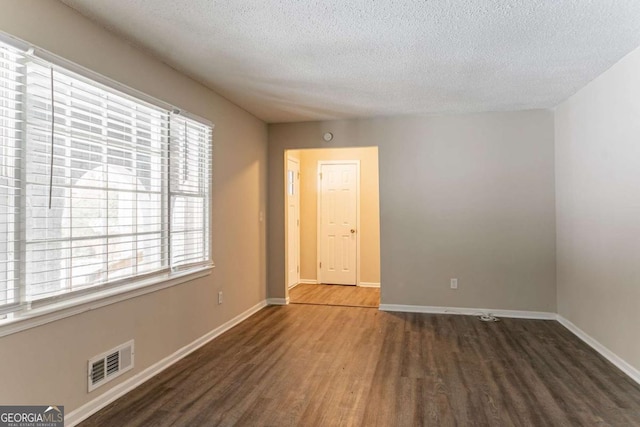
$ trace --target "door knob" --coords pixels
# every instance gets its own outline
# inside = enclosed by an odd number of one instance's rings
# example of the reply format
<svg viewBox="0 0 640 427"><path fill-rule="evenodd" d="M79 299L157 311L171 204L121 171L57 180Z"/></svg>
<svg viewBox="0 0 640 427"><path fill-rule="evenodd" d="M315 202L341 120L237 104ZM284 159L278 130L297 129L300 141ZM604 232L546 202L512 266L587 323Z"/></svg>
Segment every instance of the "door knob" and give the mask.
<svg viewBox="0 0 640 427"><path fill-rule="evenodd" d="M356 231L355 229L351 229L350 231L353 235Z"/></svg>

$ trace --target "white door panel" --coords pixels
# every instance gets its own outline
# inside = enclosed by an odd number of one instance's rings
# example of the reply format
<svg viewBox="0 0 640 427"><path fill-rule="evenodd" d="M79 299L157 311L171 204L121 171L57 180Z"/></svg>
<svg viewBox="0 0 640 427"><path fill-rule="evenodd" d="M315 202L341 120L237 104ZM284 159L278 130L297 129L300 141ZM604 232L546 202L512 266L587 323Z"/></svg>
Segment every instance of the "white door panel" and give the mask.
<svg viewBox="0 0 640 427"><path fill-rule="evenodd" d="M320 224L319 250L321 266L320 270L321 282L331 284L356 285L357 277L357 233L358 167L357 163L346 162L338 164L320 164L319 220Z"/></svg>

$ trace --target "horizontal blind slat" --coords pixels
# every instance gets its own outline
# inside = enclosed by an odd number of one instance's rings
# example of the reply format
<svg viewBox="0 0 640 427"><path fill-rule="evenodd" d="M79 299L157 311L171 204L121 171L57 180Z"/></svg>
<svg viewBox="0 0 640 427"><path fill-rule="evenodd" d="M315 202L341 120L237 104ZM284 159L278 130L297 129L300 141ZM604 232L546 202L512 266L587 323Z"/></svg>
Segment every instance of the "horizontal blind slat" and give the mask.
<svg viewBox="0 0 640 427"><path fill-rule="evenodd" d="M18 217L16 202L22 195L19 177L18 166L21 162L23 157L22 143L24 74L24 67L21 63L23 57L18 50L0 44L0 315L21 308L20 297L21 287L18 268L19 256L17 249L21 242L18 235L22 226Z"/></svg>

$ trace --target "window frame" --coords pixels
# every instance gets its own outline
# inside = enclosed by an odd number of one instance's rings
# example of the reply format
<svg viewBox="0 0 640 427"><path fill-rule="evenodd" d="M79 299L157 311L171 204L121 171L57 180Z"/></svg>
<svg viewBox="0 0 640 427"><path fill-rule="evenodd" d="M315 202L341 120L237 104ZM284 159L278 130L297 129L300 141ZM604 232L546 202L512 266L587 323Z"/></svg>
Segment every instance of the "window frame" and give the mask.
<svg viewBox="0 0 640 427"><path fill-rule="evenodd" d="M203 233L207 233L206 246L204 253L208 258L204 261L173 268L168 257L166 267L147 273L134 275L84 288L46 297L29 302L25 300L27 285L24 272L20 273L18 280L18 294L17 299L0 307L0 337L86 311L142 295L209 275L215 266L213 260L212 218L213 204L212 196L213 166L213 135L214 125L211 121L184 111L174 106L37 47L0 31L0 42L19 50L25 55L47 63L54 67L76 75L85 83L90 83L104 89L162 109L167 115L167 120L176 115L192 120L208 129L208 168L204 183L207 187L205 204ZM20 246L19 257L22 269L26 256L26 240L23 229L26 219L26 212L23 207L26 196L26 190L17 208L20 218L19 242ZM171 178L168 173L162 184L161 201L162 221L171 222L170 202L171 194L170 186ZM167 165L169 161L171 136L168 132L166 148ZM170 251L170 240L171 228L169 224L167 235L166 249ZM23 105L23 114L26 113L27 104L25 99ZM23 182L19 187L25 191L27 185ZM27 135L24 131L22 137L26 143ZM24 94L26 97L26 84Z"/></svg>

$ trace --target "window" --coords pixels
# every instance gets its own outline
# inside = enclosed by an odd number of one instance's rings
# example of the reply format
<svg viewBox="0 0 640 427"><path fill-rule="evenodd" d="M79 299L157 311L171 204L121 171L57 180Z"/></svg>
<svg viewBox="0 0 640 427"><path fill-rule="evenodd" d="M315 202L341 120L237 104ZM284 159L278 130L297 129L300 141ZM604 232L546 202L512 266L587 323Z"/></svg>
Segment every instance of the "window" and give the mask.
<svg viewBox="0 0 640 427"><path fill-rule="evenodd" d="M186 270L211 264L210 235L211 126L174 110L141 100L0 42L0 316L28 309L33 305L148 279L153 276L164 277L177 270Z"/></svg>

